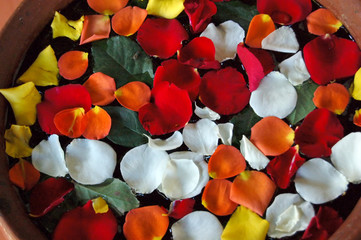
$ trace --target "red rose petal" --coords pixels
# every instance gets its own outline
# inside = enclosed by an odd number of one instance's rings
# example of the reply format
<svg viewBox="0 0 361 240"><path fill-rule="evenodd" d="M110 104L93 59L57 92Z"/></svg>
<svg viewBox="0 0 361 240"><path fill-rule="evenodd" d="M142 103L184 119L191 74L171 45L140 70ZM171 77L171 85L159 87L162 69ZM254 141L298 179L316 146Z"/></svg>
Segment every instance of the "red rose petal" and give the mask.
<svg viewBox="0 0 361 240"><path fill-rule="evenodd" d="M153 135L159 135L173 132L182 128L183 128L190 119L192 114L192 105L187 91L179 88L175 85L167 82L159 82L152 90L152 94L151 103L145 105L139 109L139 119L144 128L148 131Z"/></svg>
<svg viewBox="0 0 361 240"><path fill-rule="evenodd" d="M180 219L186 215L192 212L194 207L195 201L196 200L192 199L188 198L190 199L185 199L173 201L171 207L170 212L169 210L168 216L173 218L176 219Z"/></svg>
<svg viewBox="0 0 361 240"><path fill-rule="evenodd" d="M212 71L208 72L203 76L200 91L200 98L203 103L208 107L219 114L226 115L234 114L239 112L248 104L250 96L250 92L246 85L243 75L234 68L230 67L225 68L217 71Z"/></svg>
<svg viewBox="0 0 361 240"><path fill-rule="evenodd" d="M188 16L191 27L194 33L199 33L203 31L207 26L210 21L212 16L216 14L217 10L217 8L213 1L207 0L185 0L184 3L184 10L187 15Z"/></svg>
<svg viewBox="0 0 361 240"><path fill-rule="evenodd" d="M288 151L283 154L272 159L267 166L267 172L271 177L273 181L277 184L277 186L283 189L286 189L289 185L291 179L298 169L305 161L305 159L301 157L300 156L296 147L291 147Z"/></svg>
<svg viewBox="0 0 361 240"><path fill-rule="evenodd" d="M156 85L160 82L166 81L174 84L178 87L182 89L187 90L191 101L194 101L198 95L201 81L198 71L194 68L190 66L184 65L175 60L176 59L172 59L162 62L161 66L158 67L155 73L154 80L153 84Z"/></svg>
<svg viewBox="0 0 361 240"><path fill-rule="evenodd" d="M274 22L284 25L290 25L303 20L309 15L312 10L312 4L311 0L257 0L257 8L260 14L261 13L270 15Z"/></svg>
<svg viewBox="0 0 361 240"><path fill-rule="evenodd" d="M220 64L215 58L215 47L211 39L204 37L196 37L180 50L178 52L178 59L181 63L186 64L192 66L196 68L205 69L220 69Z"/></svg>
<svg viewBox="0 0 361 240"><path fill-rule="evenodd" d="M91 107L91 99L89 94L84 86L77 84L71 84L52 88L45 91L44 98L43 102L37 105L37 114L39 123L43 131L49 134L61 134L55 126L53 121L55 114L62 110L70 108L81 107L87 112Z"/></svg>
<svg viewBox="0 0 361 240"><path fill-rule="evenodd" d="M29 201L30 207L30 215L33 217L39 217L44 215L58 205L64 201L64 196L69 193L74 189L74 185L70 182L63 178L48 178L48 179L36 185L31 192Z"/></svg>
<svg viewBox="0 0 361 240"><path fill-rule="evenodd" d="M295 143L300 146L300 151L305 154L309 157L325 157L330 156L332 146L344 136L344 131L343 127L335 114L326 109L316 109L308 114L305 118L302 124L296 129L295 134Z"/></svg>
<svg viewBox="0 0 361 240"><path fill-rule="evenodd" d="M361 53L356 43L350 40L336 37L336 36L327 34L311 41L306 44L303 50L305 63L313 81L319 84L325 85L334 80L354 75L361 66Z"/></svg>
<svg viewBox="0 0 361 240"><path fill-rule="evenodd" d="M105 213L95 213L92 204L92 200L89 200L84 206L76 208L64 214L60 220L54 232L53 240L73 239L102 240L112 240L117 232L117 221L111 210Z"/></svg>
<svg viewBox="0 0 361 240"><path fill-rule="evenodd" d="M166 59L174 55L182 46L182 41L188 39L188 34L182 25L178 20L174 19L152 18L148 18L143 24L138 31L137 36L137 40L140 45L147 54L151 56L156 56L163 59Z"/></svg>

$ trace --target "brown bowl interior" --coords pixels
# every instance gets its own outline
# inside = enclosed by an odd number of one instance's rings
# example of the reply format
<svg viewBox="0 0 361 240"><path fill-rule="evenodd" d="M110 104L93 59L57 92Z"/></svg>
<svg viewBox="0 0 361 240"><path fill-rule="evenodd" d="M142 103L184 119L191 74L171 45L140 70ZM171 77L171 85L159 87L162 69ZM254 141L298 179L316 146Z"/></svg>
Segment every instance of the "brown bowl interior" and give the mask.
<svg viewBox="0 0 361 240"><path fill-rule="evenodd" d="M0 33L0 89L9 87L27 49L46 24L51 20L55 11L63 8L74 0L23 0L19 7ZM17 194L16 190L11 184L8 179L8 162L5 152L4 134L7 104L4 98L0 95L0 239L7 239L36 240L46 239L43 235L30 220L26 213L22 202ZM334 13L344 24L361 48L361 31L358 30L361 25L361 0L319 0L319 2ZM357 240L361 239L361 201L359 201L356 207L339 230L332 236L332 240L340 239L347 240Z"/></svg>

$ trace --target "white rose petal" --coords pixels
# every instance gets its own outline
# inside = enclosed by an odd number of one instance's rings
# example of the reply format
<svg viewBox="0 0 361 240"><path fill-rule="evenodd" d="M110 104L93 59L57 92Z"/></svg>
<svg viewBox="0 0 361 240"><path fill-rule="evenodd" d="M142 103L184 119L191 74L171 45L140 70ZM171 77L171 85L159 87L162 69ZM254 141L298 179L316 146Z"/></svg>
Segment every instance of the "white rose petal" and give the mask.
<svg viewBox="0 0 361 240"><path fill-rule="evenodd" d="M172 136L164 140L160 139L153 139L146 135L148 139L148 143L150 147L161 150L165 150L166 151L175 149L179 147L183 144L183 139L182 135L179 131L175 131Z"/></svg>
<svg viewBox="0 0 361 240"><path fill-rule="evenodd" d="M120 164L120 170L125 182L137 192L144 194L151 193L161 184L166 167L169 160L169 156L165 151L152 148L147 144L144 144L139 146L132 149L125 154Z"/></svg>
<svg viewBox="0 0 361 240"><path fill-rule="evenodd" d="M297 40L296 35L292 28L288 26L282 26L271 33L265 38L262 41L262 48L265 49L279 52L290 53L296 53L299 49L299 44Z"/></svg>
<svg viewBox="0 0 361 240"><path fill-rule="evenodd" d="M195 211L185 216L181 219L172 225L171 229L174 240L202 240L200 239L209 240L220 240L222 232L223 232L223 228L217 217L210 213L205 211Z"/></svg>
<svg viewBox="0 0 361 240"><path fill-rule="evenodd" d="M53 177L64 177L68 173L68 169L65 162L64 153L59 141L59 136L54 134L54 135L49 136L48 140L43 140L33 149L32 154L32 163L35 168L39 171Z"/></svg>
<svg viewBox="0 0 361 240"><path fill-rule="evenodd" d="M264 169L268 164L270 160L250 141L247 137L243 135L242 139L240 142L240 150L242 154L248 163L253 169L260 170Z"/></svg>
<svg viewBox="0 0 361 240"><path fill-rule="evenodd" d="M82 184L99 184L103 182L107 179L112 178L116 166L117 160L116 152L114 150L111 146L104 142L96 140L82 139L75 139L66 147L66 154L65 158L67 166L68 167L70 176L76 181Z"/></svg>
<svg viewBox="0 0 361 240"><path fill-rule="evenodd" d="M268 208L266 212L266 219L270 224L268 232L268 235L273 238L280 238L294 235L298 231L302 231L306 229L315 214L312 204L303 200L298 194L285 193L277 196L272 204Z"/></svg>
<svg viewBox="0 0 361 240"><path fill-rule="evenodd" d="M232 145L233 130L234 126L233 123L225 123L223 124L218 124L219 132L219 137L221 140L223 144L228 145Z"/></svg>
<svg viewBox="0 0 361 240"><path fill-rule="evenodd" d="M361 182L361 132L353 132L344 137L335 144L332 148L331 160L337 170L341 172L347 179L350 182L357 184Z"/></svg>
<svg viewBox="0 0 361 240"><path fill-rule="evenodd" d="M218 139L219 129L217 125L212 121L208 119L202 119L195 123L190 123L185 126L183 130L183 139L185 144L194 152L199 153L203 155L210 155L214 152L217 147L218 143Z"/></svg>
<svg viewBox="0 0 361 240"><path fill-rule="evenodd" d="M275 116L282 119L286 117L293 111L296 106L297 100L297 93L294 87L287 79L284 75L279 72L273 71L263 78L259 86L256 90L251 93L250 101L250 105L258 116L263 117L271 116Z"/></svg>
<svg viewBox="0 0 361 240"><path fill-rule="evenodd" d="M322 204L335 199L346 191L348 183L344 175L337 171L331 164L324 160L320 158L316 158L309 160L301 166L298 170L294 181L295 183L296 190L305 200L315 204Z"/></svg>
<svg viewBox="0 0 361 240"><path fill-rule="evenodd" d="M204 31L199 35L205 37L206 37L212 40L214 44L215 48L215 59L221 62L230 59L234 59L236 55L237 51L237 45L241 42L243 42L245 36L245 32L241 26L237 23L231 20L222 23L216 27L213 23L210 23Z"/></svg>
<svg viewBox="0 0 361 240"><path fill-rule="evenodd" d="M302 52L300 51L295 54L289 58L282 61L279 65L280 72L285 75L292 85L296 86L302 84L302 83L310 78L310 75L306 67L304 60L302 56Z"/></svg>
<svg viewBox="0 0 361 240"><path fill-rule="evenodd" d="M222 117L219 114L207 107L202 108L198 107L195 103L195 109L194 113L200 118L206 118L210 120L218 120Z"/></svg>

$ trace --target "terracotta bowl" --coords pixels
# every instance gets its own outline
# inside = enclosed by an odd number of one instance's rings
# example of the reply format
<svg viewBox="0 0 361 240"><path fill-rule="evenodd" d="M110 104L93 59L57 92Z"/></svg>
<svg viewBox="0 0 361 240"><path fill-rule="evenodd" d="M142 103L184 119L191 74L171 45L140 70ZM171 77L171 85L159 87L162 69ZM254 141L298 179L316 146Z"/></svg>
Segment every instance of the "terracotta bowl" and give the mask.
<svg viewBox="0 0 361 240"><path fill-rule="evenodd" d="M55 10L61 9L68 5L73 0L23 0L19 7L0 33L0 88L5 88L10 87L17 69L21 62L27 49L46 24L52 19ZM26 213L22 202L18 195L15 187L13 187L8 178L8 160L5 154L4 134L7 104L4 98L0 95L0 239L42 240L46 238L40 231L30 220ZM361 31L359 31L361 24L361 0L319 0L320 3L333 12L340 19L361 48ZM359 200L353 211L345 221L341 228L332 236L331 240L361 240L361 201Z"/></svg>

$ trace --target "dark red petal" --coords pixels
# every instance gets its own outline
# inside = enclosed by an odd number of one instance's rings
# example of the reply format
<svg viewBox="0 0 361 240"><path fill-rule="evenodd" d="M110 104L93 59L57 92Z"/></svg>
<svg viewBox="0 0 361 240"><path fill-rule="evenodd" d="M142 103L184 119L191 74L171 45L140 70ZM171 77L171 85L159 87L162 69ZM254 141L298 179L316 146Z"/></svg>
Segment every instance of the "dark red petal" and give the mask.
<svg viewBox="0 0 361 240"><path fill-rule="evenodd" d="M273 181L277 184L277 186L283 189L286 189L289 185L291 179L298 169L305 161L305 159L301 157L300 156L296 147L291 147L288 151L283 154L272 159L267 166L267 172L271 177Z"/></svg>
<svg viewBox="0 0 361 240"><path fill-rule="evenodd" d="M177 200L171 203L171 208L168 214L168 216L173 218L176 219L180 219L186 215L192 212L194 207L195 201L194 199L185 199L181 200Z"/></svg>
<svg viewBox="0 0 361 240"><path fill-rule="evenodd" d="M212 16L216 14L217 10L217 8L213 1L207 0L185 0L184 3L184 10L187 15L189 19L190 24L194 33L199 33L203 31L207 26L210 21Z"/></svg>
<svg viewBox="0 0 361 240"><path fill-rule="evenodd" d="M237 47L237 53L240 60L243 65L248 76L249 88L251 92L257 89L261 81L264 77L265 76L262 64L261 63L257 57L243 44L245 43L240 43Z"/></svg>
<svg viewBox="0 0 361 240"><path fill-rule="evenodd" d="M273 21L280 24L285 25L290 25L303 20L309 15L312 10L312 4L311 0L257 0L257 8L259 13L266 14L270 15Z"/></svg>
<svg viewBox="0 0 361 240"><path fill-rule="evenodd" d="M31 192L29 201L30 209L30 215L34 217L39 217L44 215L58 205L64 201L64 196L70 192L74 189L74 185L70 182L63 178L49 178L44 181L36 185Z"/></svg>
<svg viewBox="0 0 361 240"><path fill-rule="evenodd" d="M117 221L111 210L105 213L100 213L96 214L93 208L91 199L84 206L76 208L64 214L60 220L54 232L53 240L76 239L99 240L112 240L117 232Z"/></svg>
<svg viewBox="0 0 361 240"><path fill-rule="evenodd" d="M295 134L295 143L299 145L301 152L305 154L309 157L325 157L330 156L332 146L344 136L344 131L343 127L335 114L326 109L316 109L307 115L301 125L296 129Z"/></svg>
<svg viewBox="0 0 361 240"><path fill-rule="evenodd" d="M137 36L137 40L140 45L148 55L155 56L164 59L168 58L174 55L182 46L182 41L187 40L188 38L188 34L182 25L178 20L174 19L152 18L147 18L138 31Z"/></svg>
<svg viewBox="0 0 361 240"><path fill-rule="evenodd" d="M53 121L55 114L62 110L69 108L82 107L87 112L91 107L91 100L90 95L84 86L77 84L69 84L64 86L56 87L52 88L45 91L44 98L43 102L37 105L37 114L39 123L43 131L49 134L61 134L55 126Z"/></svg>
<svg viewBox="0 0 361 240"><path fill-rule="evenodd" d="M208 107L219 114L226 115L234 114L239 112L248 104L250 96L250 92L246 85L243 75L234 68L230 67L225 68L220 70L207 72L203 77L200 90L200 98L203 103Z"/></svg>
<svg viewBox="0 0 361 240"><path fill-rule="evenodd" d="M174 59L170 59L162 62L161 66L158 67L155 73L153 82L154 86L161 82L166 81L174 84L178 87L187 91L191 100L194 101L198 95L201 81L198 71L194 68L180 63Z"/></svg>
<svg viewBox="0 0 361 240"><path fill-rule="evenodd" d="M215 48L213 43L211 39L204 37L197 37L192 40L178 52L178 59L181 63L186 64L192 66L196 68L205 69L220 69L220 64L215 58Z"/></svg>
<svg viewBox="0 0 361 240"><path fill-rule="evenodd" d="M139 109L139 119L144 128L148 131L153 135L159 135L173 132L182 128L187 124L191 117L192 113L192 105L187 91L179 88L175 85L168 82L159 82L152 90L152 94L151 103L147 104Z"/></svg>
<svg viewBox="0 0 361 240"><path fill-rule="evenodd" d="M303 235L301 239L304 240L326 240L340 227L343 222L343 220L335 210L329 207L325 206L321 206L318 211L318 212L315 217L313 217L309 225Z"/></svg>
<svg viewBox="0 0 361 240"><path fill-rule="evenodd" d="M313 81L321 85L327 84L331 81L341 78L348 77L354 75L361 66L361 53L356 43L350 40L339 38L333 35L325 35L317 38L307 43L303 50L305 63Z"/></svg>

